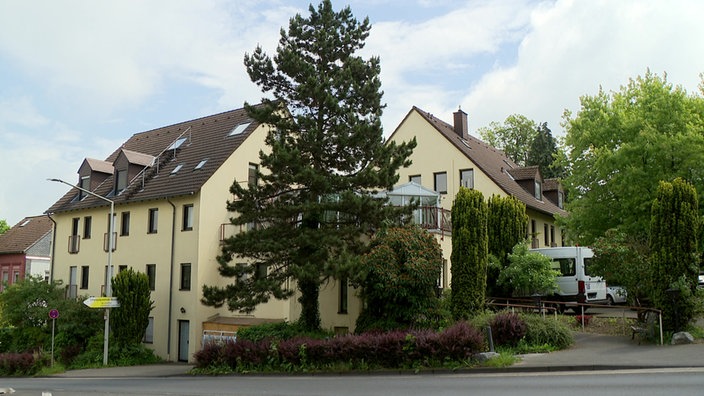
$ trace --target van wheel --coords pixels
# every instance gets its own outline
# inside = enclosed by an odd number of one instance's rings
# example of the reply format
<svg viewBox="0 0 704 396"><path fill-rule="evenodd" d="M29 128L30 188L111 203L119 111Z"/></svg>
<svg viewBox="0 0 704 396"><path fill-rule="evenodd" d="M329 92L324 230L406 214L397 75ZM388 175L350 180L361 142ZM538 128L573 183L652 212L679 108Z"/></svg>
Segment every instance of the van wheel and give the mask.
<svg viewBox="0 0 704 396"><path fill-rule="evenodd" d="M614 305L614 301L612 297L613 296L607 295L607 305L610 306Z"/></svg>

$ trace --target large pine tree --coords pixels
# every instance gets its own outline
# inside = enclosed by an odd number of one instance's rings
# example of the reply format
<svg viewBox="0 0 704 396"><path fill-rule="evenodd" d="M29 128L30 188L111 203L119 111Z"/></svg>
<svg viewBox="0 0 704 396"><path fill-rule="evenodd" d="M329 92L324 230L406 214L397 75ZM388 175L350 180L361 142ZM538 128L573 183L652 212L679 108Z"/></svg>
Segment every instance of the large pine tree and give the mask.
<svg viewBox="0 0 704 396"><path fill-rule="evenodd" d="M251 79L274 98L263 99L262 106L245 105L253 120L273 126L265 139L270 151L260 153L261 169L258 175L259 183L244 186L234 181L231 190L236 200L228 203L228 209L236 213L232 223L237 225L254 224L259 226L228 239L218 259L222 276L239 278L236 283L223 287L204 286L204 303L217 306L227 303L229 309L249 312L272 297L280 299L292 297L296 286L300 294L301 324L310 329L320 328L318 300L320 283L330 277L343 278L366 247L364 235L370 235L385 223L397 221L407 209L393 208L374 193L392 188L398 179L397 170L410 164L409 157L416 142L384 145L380 118L383 110L379 58L374 56L366 60L354 54L362 48L370 30L368 18L360 23L353 16L349 6L335 13L329 0L325 0L316 8L310 5L308 18L297 15L290 20L288 32L283 29L273 60L258 46L252 54L245 55L245 64Z"/></svg>

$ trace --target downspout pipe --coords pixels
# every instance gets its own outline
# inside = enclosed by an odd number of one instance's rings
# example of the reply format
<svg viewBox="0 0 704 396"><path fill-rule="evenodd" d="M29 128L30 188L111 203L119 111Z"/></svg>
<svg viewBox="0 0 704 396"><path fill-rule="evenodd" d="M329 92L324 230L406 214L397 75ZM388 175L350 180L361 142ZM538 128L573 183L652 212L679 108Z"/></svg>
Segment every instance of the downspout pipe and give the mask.
<svg viewBox="0 0 704 396"><path fill-rule="evenodd" d="M57 232L57 224L55 220L50 216L54 213L47 213L47 217L51 220L53 224L52 233L51 257L50 264L50 276L49 281L52 285L54 281L54 269L55 255L55 251Z"/></svg>
<svg viewBox="0 0 704 396"><path fill-rule="evenodd" d="M167 201L172 207L172 222L171 241L170 258L169 293L168 314L167 347L167 354L171 359L172 328L173 297L175 257L175 247L176 213L176 206L168 198Z"/></svg>

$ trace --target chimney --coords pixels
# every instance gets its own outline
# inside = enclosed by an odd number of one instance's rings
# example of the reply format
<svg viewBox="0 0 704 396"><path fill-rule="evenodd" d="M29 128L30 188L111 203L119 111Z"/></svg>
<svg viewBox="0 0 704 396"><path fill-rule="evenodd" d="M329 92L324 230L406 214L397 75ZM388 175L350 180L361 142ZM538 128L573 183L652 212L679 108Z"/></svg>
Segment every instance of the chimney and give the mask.
<svg viewBox="0 0 704 396"><path fill-rule="evenodd" d="M466 139L468 138L468 120L467 113L463 112L459 107L458 111L454 112L454 130L461 138Z"/></svg>

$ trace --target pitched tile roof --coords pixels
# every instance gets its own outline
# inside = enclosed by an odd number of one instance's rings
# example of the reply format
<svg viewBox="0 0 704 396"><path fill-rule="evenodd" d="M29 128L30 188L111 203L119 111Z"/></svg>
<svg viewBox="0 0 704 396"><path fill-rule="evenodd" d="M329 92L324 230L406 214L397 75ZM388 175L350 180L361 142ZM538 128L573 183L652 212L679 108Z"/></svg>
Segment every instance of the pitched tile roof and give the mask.
<svg viewBox="0 0 704 396"><path fill-rule="evenodd" d="M234 110L225 112L135 134L104 161L112 164L121 153L137 163L145 167L144 171L132 179L125 190L117 195L113 194L115 175L110 176L92 192L118 203L150 200L196 193L224 162L245 140L259 124L249 118L244 108ZM72 189L48 209L46 213L53 213L109 205L107 201L89 195L77 202L78 190ZM244 123L250 123L243 133L229 136L234 127ZM169 149L178 139L184 139L177 148ZM206 159L206 163L196 170L196 165ZM180 165L178 172L172 172Z"/></svg>
<svg viewBox="0 0 704 396"><path fill-rule="evenodd" d="M24 253L53 229L53 222L45 215L40 216L26 217L16 225L4 233L0 235L0 254L11 254Z"/></svg>
<svg viewBox="0 0 704 396"><path fill-rule="evenodd" d="M532 173L533 177L540 173L532 167L520 167L510 159L501 151L470 135L465 138L460 137L455 131L453 126L414 106L411 111L416 111L431 125L487 175L498 186L506 193L517 198L529 208L550 215L566 215L567 213L547 199L539 200L520 186L509 172L516 172L521 176Z"/></svg>

